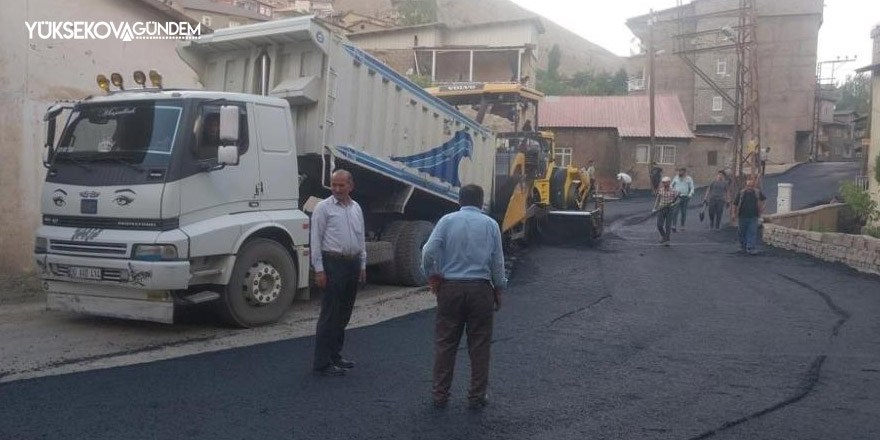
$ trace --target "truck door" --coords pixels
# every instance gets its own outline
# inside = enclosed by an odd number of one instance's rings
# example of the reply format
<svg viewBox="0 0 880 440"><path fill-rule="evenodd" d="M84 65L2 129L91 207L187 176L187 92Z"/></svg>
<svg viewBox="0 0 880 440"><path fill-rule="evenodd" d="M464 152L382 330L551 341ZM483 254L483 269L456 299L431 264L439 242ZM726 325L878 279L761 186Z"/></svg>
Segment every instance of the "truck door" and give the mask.
<svg viewBox="0 0 880 440"><path fill-rule="evenodd" d="M263 210L272 210L293 209L297 208L298 189L299 185L297 169L296 150L295 146L293 120L287 107L259 104L253 104L256 127L255 134L259 141L260 182L261 194L261 206Z"/></svg>
<svg viewBox="0 0 880 440"><path fill-rule="evenodd" d="M253 118L245 104L228 103L240 106L239 140L238 142L240 157L238 166L226 166L221 168L217 166L217 147L220 141L218 132L220 104L206 103L199 107L194 129L196 145L193 154L201 171L181 181L181 224L189 224L210 219L217 219L229 214L240 214L260 210L260 187L258 151L258 143L253 138ZM222 227L222 223L205 227ZM239 225L235 225L236 233Z"/></svg>

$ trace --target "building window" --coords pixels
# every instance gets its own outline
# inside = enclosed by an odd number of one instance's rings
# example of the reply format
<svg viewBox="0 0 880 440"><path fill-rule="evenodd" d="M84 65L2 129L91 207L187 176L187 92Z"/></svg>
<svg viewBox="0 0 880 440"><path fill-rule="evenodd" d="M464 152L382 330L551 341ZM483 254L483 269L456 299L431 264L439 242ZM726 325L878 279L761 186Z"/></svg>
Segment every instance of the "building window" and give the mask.
<svg viewBox="0 0 880 440"><path fill-rule="evenodd" d="M564 167L569 167L572 163L572 148L555 148L554 150L556 162L557 166Z"/></svg>
<svg viewBox="0 0 880 440"><path fill-rule="evenodd" d="M710 166L717 166L718 160L718 155L717 151L709 151L708 154L707 161L707 165Z"/></svg>
<svg viewBox="0 0 880 440"><path fill-rule="evenodd" d="M722 111L723 107L722 98L719 96L714 96L712 99L712 111Z"/></svg>
<svg viewBox="0 0 880 440"><path fill-rule="evenodd" d="M654 153L654 157L655 161L659 164L668 165L674 165L676 157L676 147L673 145L657 145Z"/></svg>
<svg viewBox="0 0 880 440"><path fill-rule="evenodd" d="M653 152L654 161L659 164L668 165L674 165L676 157L676 147L673 145L656 145ZM648 163L648 155L649 145L636 145L636 163L643 164Z"/></svg>
<svg viewBox="0 0 880 440"><path fill-rule="evenodd" d="M231 20L229 20L228 25L228 27L236 27L241 25L241 23L237 21Z"/></svg>
<svg viewBox="0 0 880 440"><path fill-rule="evenodd" d="M716 62L716 71L717 75L726 75L727 73L727 60L725 59L718 59Z"/></svg>
<svg viewBox="0 0 880 440"><path fill-rule="evenodd" d="M201 19L201 24L210 27L212 26L212 16L208 15L203 15Z"/></svg>
<svg viewBox="0 0 880 440"><path fill-rule="evenodd" d="M643 164L648 163L648 153L649 145L636 145L636 163Z"/></svg>

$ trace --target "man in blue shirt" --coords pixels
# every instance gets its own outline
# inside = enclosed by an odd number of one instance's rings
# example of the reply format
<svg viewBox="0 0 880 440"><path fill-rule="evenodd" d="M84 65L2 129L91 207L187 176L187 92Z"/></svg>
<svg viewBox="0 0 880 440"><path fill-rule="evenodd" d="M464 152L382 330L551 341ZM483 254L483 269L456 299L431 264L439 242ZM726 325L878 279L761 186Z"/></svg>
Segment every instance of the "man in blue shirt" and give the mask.
<svg viewBox="0 0 880 440"><path fill-rule="evenodd" d="M478 409L488 405L486 395L493 324L493 312L500 308L502 291L506 286L501 235L497 222L481 212L483 189L476 185L465 185L459 192L461 209L440 219L423 249L422 264L438 303L435 327L435 360L433 372L433 397L435 408L445 408L448 402L458 347L463 331L467 331L468 351L471 362L471 383L468 397L470 409Z"/></svg>
<svg viewBox="0 0 880 440"><path fill-rule="evenodd" d="M672 224L672 231L676 233L676 224L679 217L681 218L680 225L681 230L684 231L689 201L694 193L694 182L692 178L686 174L686 168L680 168L677 176L672 181L672 187L679 195L678 204L673 211Z"/></svg>

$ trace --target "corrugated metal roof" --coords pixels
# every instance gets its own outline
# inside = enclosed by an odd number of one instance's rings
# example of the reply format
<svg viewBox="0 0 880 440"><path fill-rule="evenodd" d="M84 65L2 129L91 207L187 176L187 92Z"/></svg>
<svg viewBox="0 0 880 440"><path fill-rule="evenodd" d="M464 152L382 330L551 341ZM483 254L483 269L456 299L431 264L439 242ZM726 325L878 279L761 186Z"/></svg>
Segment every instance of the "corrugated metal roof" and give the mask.
<svg viewBox="0 0 880 440"><path fill-rule="evenodd" d="M545 98L540 107L539 116L539 126L543 128L616 128L621 137L650 137L649 99L647 95L637 96L550 96ZM693 138L694 134L690 129L678 98L673 95L656 95L655 100L655 136L659 138Z"/></svg>

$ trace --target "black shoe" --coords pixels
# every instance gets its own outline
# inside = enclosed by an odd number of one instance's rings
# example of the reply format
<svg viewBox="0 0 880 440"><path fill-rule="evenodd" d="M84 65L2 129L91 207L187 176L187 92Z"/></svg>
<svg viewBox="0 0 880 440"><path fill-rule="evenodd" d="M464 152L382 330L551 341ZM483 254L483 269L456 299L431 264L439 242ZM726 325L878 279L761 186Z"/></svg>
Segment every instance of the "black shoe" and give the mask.
<svg viewBox="0 0 880 440"><path fill-rule="evenodd" d="M314 374L327 377L332 377L343 376L346 374L346 370L335 365L331 364L323 368L314 370Z"/></svg>
<svg viewBox="0 0 880 440"><path fill-rule="evenodd" d="M448 399L433 399L433 407L436 409L443 409L447 408L448 404Z"/></svg>
<svg viewBox="0 0 880 440"><path fill-rule="evenodd" d="M470 398L468 404L467 408L471 410L477 410L485 408L489 403L487 396L483 396L478 398Z"/></svg>
<svg viewBox="0 0 880 440"><path fill-rule="evenodd" d="M339 359L338 361L334 362L334 365L340 368L347 369L351 369L355 367L356 363L353 361L348 360L344 359Z"/></svg>

